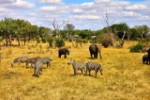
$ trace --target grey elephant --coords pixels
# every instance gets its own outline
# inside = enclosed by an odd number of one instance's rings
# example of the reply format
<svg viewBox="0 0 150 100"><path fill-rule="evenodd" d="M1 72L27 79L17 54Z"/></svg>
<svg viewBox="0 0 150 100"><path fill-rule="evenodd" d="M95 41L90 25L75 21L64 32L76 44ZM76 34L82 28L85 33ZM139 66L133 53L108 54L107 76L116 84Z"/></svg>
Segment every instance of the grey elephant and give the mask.
<svg viewBox="0 0 150 100"><path fill-rule="evenodd" d="M101 51L99 46L96 44L91 44L89 47L89 49L90 53L92 59L94 54L94 58L98 58L98 52L101 60L102 58Z"/></svg>
<svg viewBox="0 0 150 100"><path fill-rule="evenodd" d="M67 55L71 54L70 53L69 49L65 47L63 48L59 48L58 53L59 58L61 58L61 55L64 55L64 58L67 58Z"/></svg>

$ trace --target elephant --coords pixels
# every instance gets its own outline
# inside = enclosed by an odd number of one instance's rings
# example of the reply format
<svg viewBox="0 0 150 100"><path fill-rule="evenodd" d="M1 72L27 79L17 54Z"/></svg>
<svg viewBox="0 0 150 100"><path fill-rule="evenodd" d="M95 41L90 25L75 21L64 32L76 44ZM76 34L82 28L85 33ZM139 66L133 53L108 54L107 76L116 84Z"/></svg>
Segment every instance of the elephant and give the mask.
<svg viewBox="0 0 150 100"><path fill-rule="evenodd" d="M144 56L143 54L142 60L144 64L149 64L150 62L148 58L148 55L146 53Z"/></svg>
<svg viewBox="0 0 150 100"><path fill-rule="evenodd" d="M64 58L67 58L67 55L71 54L70 53L69 49L65 47L63 48L59 48L58 53L58 57L61 58L61 55L64 55Z"/></svg>
<svg viewBox="0 0 150 100"><path fill-rule="evenodd" d="M92 59L94 54L94 58L97 58L98 56L98 52L101 60L102 58L101 51L99 46L96 44L92 44L89 46L89 49L90 53Z"/></svg>

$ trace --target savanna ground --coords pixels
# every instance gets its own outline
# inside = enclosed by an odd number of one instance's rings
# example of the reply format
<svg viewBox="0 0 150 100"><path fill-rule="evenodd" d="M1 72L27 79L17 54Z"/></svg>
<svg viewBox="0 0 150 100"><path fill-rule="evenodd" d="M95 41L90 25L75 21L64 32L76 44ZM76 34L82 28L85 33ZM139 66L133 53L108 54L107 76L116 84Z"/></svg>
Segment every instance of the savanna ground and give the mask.
<svg viewBox="0 0 150 100"><path fill-rule="evenodd" d="M82 47L75 48L69 43L66 44L66 46L70 47L71 54L69 55L67 59L61 58L60 60L57 53L58 49L56 48L52 48L48 49L48 44L40 44L36 45L36 43L31 43L26 46L16 47L2 47L2 51L3 57L0 68L0 100L150 100L150 65L146 65L142 63L141 59L144 53L130 53L128 47L136 43L133 42L125 42L124 48L120 49L110 48L102 48L102 54L103 58L102 60L98 59L89 59L90 55L88 49L89 44L83 44ZM45 64L44 66L42 75L38 78L32 76L34 70L31 68L26 69L24 63L19 67L17 63L12 69L10 66L11 61L17 56L23 56L34 57L39 56L43 57L47 56L53 59L51 63L51 67L47 68ZM99 72L97 78L94 77L94 72L92 72L92 76L88 76L84 75L79 71L77 76L74 76L72 66L66 63L71 59L69 58L73 58L77 61L92 61L100 63L104 69L102 77Z"/></svg>

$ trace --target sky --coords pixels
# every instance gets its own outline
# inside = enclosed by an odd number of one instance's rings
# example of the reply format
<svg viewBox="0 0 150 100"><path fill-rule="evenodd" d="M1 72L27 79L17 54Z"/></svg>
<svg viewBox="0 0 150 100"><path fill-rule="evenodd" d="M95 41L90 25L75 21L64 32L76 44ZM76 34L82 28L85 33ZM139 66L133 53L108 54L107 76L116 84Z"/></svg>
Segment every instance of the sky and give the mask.
<svg viewBox="0 0 150 100"><path fill-rule="evenodd" d="M136 25L148 25L150 28L150 0L0 0L0 20L4 19L5 17L9 18L26 20L30 22L34 25L49 27L49 28L53 29L53 28L52 24L55 20L57 24L61 26L61 30L63 27L62 23L65 22L65 24L73 24L75 27L75 29L84 29L97 30L107 26L105 20L106 22L106 14L107 12L109 25L120 23L127 23L130 27L134 27Z"/></svg>

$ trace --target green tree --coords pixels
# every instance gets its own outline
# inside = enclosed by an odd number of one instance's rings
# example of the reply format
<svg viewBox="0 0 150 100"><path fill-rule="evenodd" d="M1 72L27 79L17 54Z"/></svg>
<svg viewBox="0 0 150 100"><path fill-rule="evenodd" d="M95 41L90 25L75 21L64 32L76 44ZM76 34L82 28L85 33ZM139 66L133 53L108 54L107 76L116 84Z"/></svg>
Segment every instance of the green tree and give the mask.
<svg viewBox="0 0 150 100"><path fill-rule="evenodd" d="M136 26L134 27L137 32L139 38L140 37L142 39L146 37L149 31L149 27L146 25L138 25L140 26Z"/></svg>
<svg viewBox="0 0 150 100"><path fill-rule="evenodd" d="M67 24L64 26L64 30L66 30L70 32L74 30L75 26L72 24Z"/></svg>

